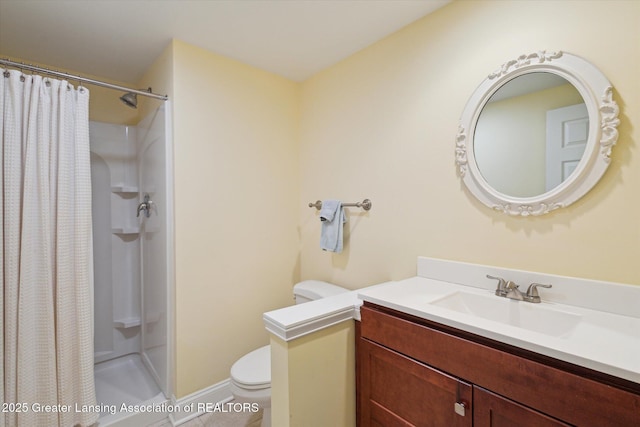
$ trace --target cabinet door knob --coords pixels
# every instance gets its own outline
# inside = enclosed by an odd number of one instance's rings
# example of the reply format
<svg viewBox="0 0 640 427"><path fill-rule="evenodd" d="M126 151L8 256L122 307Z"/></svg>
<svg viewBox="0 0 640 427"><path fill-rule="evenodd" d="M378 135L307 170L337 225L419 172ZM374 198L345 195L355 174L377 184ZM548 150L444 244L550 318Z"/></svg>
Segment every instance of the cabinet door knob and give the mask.
<svg viewBox="0 0 640 427"><path fill-rule="evenodd" d="M456 402L454 405L454 412L459 415L464 417L465 416L465 412L466 406L464 402Z"/></svg>

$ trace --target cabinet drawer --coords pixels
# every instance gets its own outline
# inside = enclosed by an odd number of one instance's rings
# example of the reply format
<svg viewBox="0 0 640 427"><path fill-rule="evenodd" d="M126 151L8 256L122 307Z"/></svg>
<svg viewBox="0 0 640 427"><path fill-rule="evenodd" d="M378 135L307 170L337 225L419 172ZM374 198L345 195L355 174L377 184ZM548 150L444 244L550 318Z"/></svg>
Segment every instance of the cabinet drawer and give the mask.
<svg viewBox="0 0 640 427"><path fill-rule="evenodd" d="M367 304L361 308L361 336L455 376L571 424L582 426L640 426L640 395L608 385L523 357L391 315Z"/></svg>
<svg viewBox="0 0 640 427"><path fill-rule="evenodd" d="M366 399L362 406L364 410L362 414L363 426L434 427L471 427L473 421L472 394L472 386L467 383L400 354L364 339L362 339L359 347L363 390L361 390L361 398ZM462 413L457 413L455 409L456 403L465 405Z"/></svg>

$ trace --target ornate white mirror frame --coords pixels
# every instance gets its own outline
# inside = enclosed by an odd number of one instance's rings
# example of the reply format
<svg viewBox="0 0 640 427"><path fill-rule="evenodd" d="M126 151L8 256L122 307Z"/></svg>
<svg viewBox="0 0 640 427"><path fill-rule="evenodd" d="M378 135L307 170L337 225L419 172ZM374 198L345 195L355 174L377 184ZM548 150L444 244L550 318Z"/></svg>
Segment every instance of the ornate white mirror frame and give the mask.
<svg viewBox="0 0 640 427"><path fill-rule="evenodd" d="M485 79L470 97L462 114L456 140L456 162L459 174L466 186L474 196L487 206L507 214L525 216L546 214L556 209L568 206L587 193L600 179L609 165L611 151L618 138L617 126L619 109L612 97L612 86L606 77L594 65L579 57L563 52L549 52L541 51L517 57L505 63ZM478 167L474 153L474 133L478 119L484 107L494 93L506 83L517 77L534 72L545 72L561 76L574 86L582 97L586 105L589 119L588 138L584 154L575 169L567 179L554 188L542 194L531 197L516 197L504 194L496 190L485 180Z"/></svg>

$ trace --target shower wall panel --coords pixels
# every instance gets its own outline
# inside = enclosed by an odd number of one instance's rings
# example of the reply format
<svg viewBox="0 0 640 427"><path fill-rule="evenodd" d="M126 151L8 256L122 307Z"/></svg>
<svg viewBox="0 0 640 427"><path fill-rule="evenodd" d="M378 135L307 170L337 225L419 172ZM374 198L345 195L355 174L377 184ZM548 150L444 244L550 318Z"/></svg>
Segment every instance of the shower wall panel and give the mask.
<svg viewBox="0 0 640 427"><path fill-rule="evenodd" d="M169 122L166 104L162 103L158 108L154 109L135 127L95 122L90 122L94 231L94 302L95 364L130 354L139 354L147 372L151 375L166 397L171 396L170 325L172 295L169 284L173 274L172 229L172 202L170 196L170 163ZM146 203L147 210L138 210L142 202Z"/></svg>
<svg viewBox="0 0 640 427"><path fill-rule="evenodd" d="M136 212L138 197L136 150L136 128L132 127L90 121L90 137L93 199L92 203L94 242L94 305L95 363L140 351L141 340L140 323L140 249L139 228Z"/></svg>
<svg viewBox="0 0 640 427"><path fill-rule="evenodd" d="M104 159L92 151L90 156L92 180L93 257L94 261L94 300L98 303L94 303L94 349L96 358L108 357L113 351L112 326L113 322L112 315L113 306L112 285L111 220L110 182L111 176L109 167Z"/></svg>

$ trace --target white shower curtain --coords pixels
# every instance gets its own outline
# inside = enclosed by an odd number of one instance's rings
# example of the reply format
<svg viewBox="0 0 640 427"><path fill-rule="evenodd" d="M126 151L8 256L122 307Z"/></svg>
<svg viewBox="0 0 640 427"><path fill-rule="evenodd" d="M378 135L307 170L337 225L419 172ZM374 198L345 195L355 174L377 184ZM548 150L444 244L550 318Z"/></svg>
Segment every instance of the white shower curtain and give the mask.
<svg viewBox="0 0 640 427"><path fill-rule="evenodd" d="M67 82L39 76L25 76L19 71L10 70L0 75L0 129L2 142L0 187L2 191L0 237L2 289L0 296L0 343L0 377L4 381L0 391L0 401L4 403L0 418L0 427L18 426L22 427L91 425L99 415L90 409L96 406L93 371L92 293L93 281L92 250L90 160L88 122L89 90L81 87L76 90Z"/></svg>

